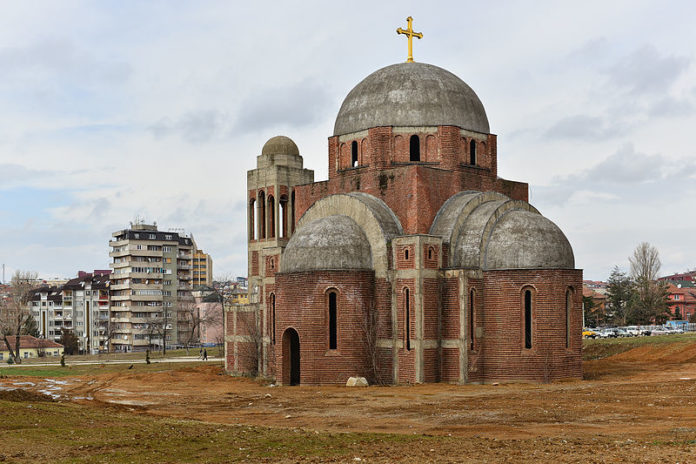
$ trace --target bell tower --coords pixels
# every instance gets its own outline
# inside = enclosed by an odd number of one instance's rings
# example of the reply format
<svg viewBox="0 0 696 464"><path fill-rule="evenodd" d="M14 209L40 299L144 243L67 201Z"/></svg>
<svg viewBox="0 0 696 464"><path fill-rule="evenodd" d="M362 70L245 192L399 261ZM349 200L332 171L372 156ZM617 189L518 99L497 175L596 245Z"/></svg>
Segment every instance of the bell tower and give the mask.
<svg viewBox="0 0 696 464"><path fill-rule="evenodd" d="M267 374L268 357L273 355L272 346L275 342L273 334L275 295L275 274L279 268L282 253L294 231L295 224L298 219L295 206L295 185L314 183L314 171L303 168L303 159L296 144L289 137L277 136L268 140L263 147L261 155L257 156L257 168L247 172L248 277L249 301L255 315L255 327L259 334L265 334L262 341L263 349L257 367L261 373Z"/></svg>

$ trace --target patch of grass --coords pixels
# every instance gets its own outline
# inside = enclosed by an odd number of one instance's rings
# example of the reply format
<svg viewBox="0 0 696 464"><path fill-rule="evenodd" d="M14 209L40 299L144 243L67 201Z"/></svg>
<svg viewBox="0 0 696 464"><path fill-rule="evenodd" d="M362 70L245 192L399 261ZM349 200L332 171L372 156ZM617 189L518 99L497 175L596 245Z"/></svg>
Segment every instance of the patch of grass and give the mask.
<svg viewBox="0 0 696 464"><path fill-rule="evenodd" d="M668 335L635 337L600 339L583 339L583 359L587 360L602 359L614 355L625 352L638 347L650 344L655 345L660 345L682 343L696 343L696 333L689 333Z"/></svg>
<svg viewBox="0 0 696 464"><path fill-rule="evenodd" d="M350 461L366 447L372 449L371 453L388 452L396 446L406 447L415 440L435 443L452 439L445 437L427 437L412 435L361 433L319 433L296 429L274 429L261 427L208 424L199 422L161 418L124 412L122 408L99 408L68 403L13 402L0 400L0 408L12 421L0 421L0 434L2 441L0 460L22 463L48 462L57 463L140 463L163 462L191 463L224 462L262 462L293 461L311 457L315 462L337 459L341 462Z"/></svg>
<svg viewBox="0 0 696 464"><path fill-rule="evenodd" d="M190 362L176 363L161 361L153 361L153 364L132 364L133 368L129 370L130 364L106 364L84 365L69 365L65 367L55 366L32 366L30 365L4 368L0 367L0 375L9 376L32 376L53 378L71 376L94 375L107 373L122 372L127 371L132 373L137 372L157 372L181 369L191 367L200 367L202 363L196 362ZM221 365L221 363L214 363L212 362L208 365Z"/></svg>

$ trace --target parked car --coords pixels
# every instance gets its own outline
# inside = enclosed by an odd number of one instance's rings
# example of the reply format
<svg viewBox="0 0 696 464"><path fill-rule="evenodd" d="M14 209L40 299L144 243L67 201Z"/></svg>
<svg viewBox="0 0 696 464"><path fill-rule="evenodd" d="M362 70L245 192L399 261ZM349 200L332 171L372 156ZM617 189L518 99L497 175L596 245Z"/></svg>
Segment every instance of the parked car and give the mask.
<svg viewBox="0 0 696 464"><path fill-rule="evenodd" d="M585 338L590 338L594 339L598 337L598 333L592 330L588 329L584 329L582 333L582 337Z"/></svg>

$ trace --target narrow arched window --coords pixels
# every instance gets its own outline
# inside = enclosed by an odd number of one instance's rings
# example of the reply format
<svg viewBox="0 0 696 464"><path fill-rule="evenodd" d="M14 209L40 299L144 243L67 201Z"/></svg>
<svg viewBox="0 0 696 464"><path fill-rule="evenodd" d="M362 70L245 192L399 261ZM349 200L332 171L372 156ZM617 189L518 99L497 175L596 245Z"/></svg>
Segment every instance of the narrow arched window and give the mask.
<svg viewBox="0 0 696 464"><path fill-rule="evenodd" d="M276 301L275 294L271 293L271 308L272 330L272 344L276 345L275 344L276 342L276 334L275 336L276 328Z"/></svg>
<svg viewBox="0 0 696 464"><path fill-rule="evenodd" d="M276 236L275 231L275 203L273 195L268 195L268 226L269 230L268 237L273 238Z"/></svg>
<svg viewBox="0 0 696 464"><path fill-rule="evenodd" d="M293 190L291 194L291 206L290 211L291 215L290 222L290 230L289 228L291 235L294 231L295 223L295 191Z"/></svg>
<svg viewBox="0 0 696 464"><path fill-rule="evenodd" d="M525 290L524 295L524 345L526 349L532 349L532 294L531 290Z"/></svg>
<svg viewBox="0 0 696 464"><path fill-rule="evenodd" d="M337 296L336 292L330 292L329 295L328 316L329 314L329 349L337 349Z"/></svg>
<svg viewBox="0 0 696 464"><path fill-rule="evenodd" d="M358 145L357 141L353 141L351 144L351 166L354 167L358 166Z"/></svg>
<svg viewBox="0 0 696 464"><path fill-rule="evenodd" d="M280 210L280 237L284 238L288 238L288 223L287 225L288 219L288 199L287 195L282 195L279 200Z"/></svg>
<svg viewBox="0 0 696 464"><path fill-rule="evenodd" d="M404 291L404 296L405 328L405 341L406 349L410 351L411 349L411 336L410 329L411 325L410 318L410 291L407 287Z"/></svg>
<svg viewBox="0 0 696 464"><path fill-rule="evenodd" d="M258 198L257 218L259 223L258 226L259 233L258 235L260 239L266 238L266 228L265 223L266 217L265 213L266 209L265 200L265 195L263 191L259 191Z"/></svg>
<svg viewBox="0 0 696 464"><path fill-rule="evenodd" d="M428 252L428 259L431 260L433 259L433 248L431 247L429 247Z"/></svg>
<svg viewBox="0 0 696 464"><path fill-rule="evenodd" d="M409 251L410 250L406 249L405 248L404 255L405 260L408 260L409 258Z"/></svg>
<svg viewBox="0 0 696 464"><path fill-rule="evenodd" d="M472 288L469 295L469 327L470 345L470 349L473 351L475 348L475 319L474 321L475 313L474 309L475 301L475 293Z"/></svg>
<svg viewBox="0 0 696 464"><path fill-rule="evenodd" d="M570 317L571 319L572 297L572 292L570 288L566 292L565 317L565 342L566 348L570 348L570 340L571 322Z"/></svg>
<svg viewBox="0 0 696 464"><path fill-rule="evenodd" d="M249 240L256 240L255 222L254 217L256 213L255 210L255 199L251 199L249 205Z"/></svg>
<svg viewBox="0 0 696 464"><path fill-rule="evenodd" d="M472 139L470 142L470 164L472 165L476 165L477 161L476 154L476 141Z"/></svg>
<svg viewBox="0 0 696 464"><path fill-rule="evenodd" d="M420 141L418 135L412 135L410 139L410 161L415 162L420 161Z"/></svg>

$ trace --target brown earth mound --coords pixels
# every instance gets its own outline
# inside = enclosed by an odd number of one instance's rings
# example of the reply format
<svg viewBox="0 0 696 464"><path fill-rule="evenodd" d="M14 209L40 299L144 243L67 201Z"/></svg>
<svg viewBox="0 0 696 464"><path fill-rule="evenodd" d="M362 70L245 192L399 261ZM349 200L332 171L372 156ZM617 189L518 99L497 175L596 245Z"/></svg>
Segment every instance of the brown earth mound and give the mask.
<svg viewBox="0 0 696 464"><path fill-rule="evenodd" d="M54 400L50 396L26 390L18 389L13 390L8 390L0 391L0 401L25 402L53 402Z"/></svg>

